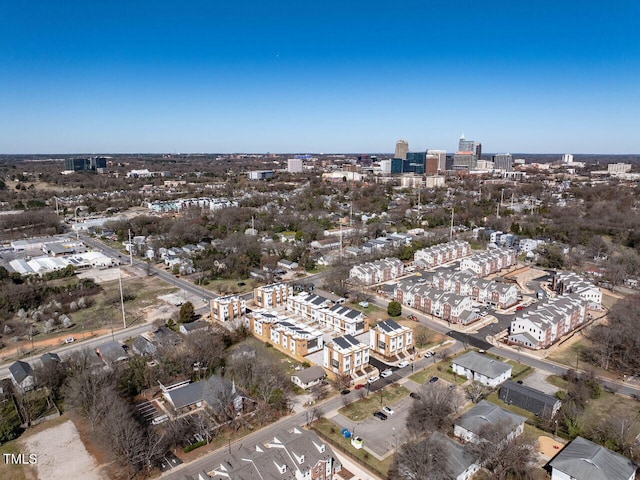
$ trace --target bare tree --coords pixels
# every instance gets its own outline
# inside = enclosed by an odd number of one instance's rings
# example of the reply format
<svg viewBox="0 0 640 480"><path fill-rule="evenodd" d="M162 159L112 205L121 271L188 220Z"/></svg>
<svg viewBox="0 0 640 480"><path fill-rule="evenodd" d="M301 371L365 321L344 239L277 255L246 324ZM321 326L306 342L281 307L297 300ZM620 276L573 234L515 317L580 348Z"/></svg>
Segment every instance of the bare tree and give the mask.
<svg viewBox="0 0 640 480"><path fill-rule="evenodd" d="M470 442L467 446L468 452L480 461L478 462L492 473L492 478L499 480L504 480L508 478L516 478L524 480L533 479L533 465L536 457L535 441L530 439L524 434L513 436L510 427L504 424L487 424L480 429L478 434L479 440L475 442Z"/></svg>
<svg viewBox="0 0 640 480"><path fill-rule="evenodd" d="M459 394L456 389L449 388L441 382L424 386L420 389L419 394L420 398L415 400L412 405L410 413L407 419L407 429L412 433L418 435L427 432L431 432L443 429L450 425L451 415L455 412L456 407L459 403Z"/></svg>
<svg viewBox="0 0 640 480"><path fill-rule="evenodd" d="M474 381L465 387L465 392L470 401L476 404L482 400L490 393L489 389L479 382Z"/></svg>
<svg viewBox="0 0 640 480"><path fill-rule="evenodd" d="M112 372L92 372L88 370L84 370L78 372L68 379L66 389L66 401L71 407L75 409L90 422L93 431L99 422L100 423L107 413L114 396L117 397L116 390L116 379Z"/></svg>
<svg viewBox="0 0 640 480"><path fill-rule="evenodd" d="M403 480L415 480L419 479L440 480L447 480L452 478L447 468L447 453L446 446L443 439L437 435L432 435L425 439L421 439L415 438L404 444L395 455L393 464L390 468L388 478Z"/></svg>

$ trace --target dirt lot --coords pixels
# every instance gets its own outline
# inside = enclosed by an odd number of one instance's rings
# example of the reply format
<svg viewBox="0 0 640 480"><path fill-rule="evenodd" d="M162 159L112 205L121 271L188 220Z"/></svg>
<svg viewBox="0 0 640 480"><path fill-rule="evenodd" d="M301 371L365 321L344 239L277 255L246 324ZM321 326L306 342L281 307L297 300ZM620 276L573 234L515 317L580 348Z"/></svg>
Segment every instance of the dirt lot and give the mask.
<svg viewBox="0 0 640 480"><path fill-rule="evenodd" d="M39 479L54 480L80 479L87 480L99 480L107 478L87 451L81 440L78 432L74 424L70 420L25 438L22 442L26 452L37 454L37 461L36 468Z"/></svg>

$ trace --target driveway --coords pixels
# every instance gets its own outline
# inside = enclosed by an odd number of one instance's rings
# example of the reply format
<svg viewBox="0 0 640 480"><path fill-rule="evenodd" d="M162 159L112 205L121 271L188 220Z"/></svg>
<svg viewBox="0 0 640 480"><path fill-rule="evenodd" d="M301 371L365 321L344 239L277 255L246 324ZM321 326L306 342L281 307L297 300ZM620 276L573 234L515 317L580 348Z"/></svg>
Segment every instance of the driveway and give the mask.
<svg viewBox="0 0 640 480"><path fill-rule="evenodd" d="M529 374L526 378L523 379L523 384L532 388L534 388L550 395L555 395L559 388L547 382L545 378L552 374L547 371L538 369L534 369L533 373Z"/></svg>

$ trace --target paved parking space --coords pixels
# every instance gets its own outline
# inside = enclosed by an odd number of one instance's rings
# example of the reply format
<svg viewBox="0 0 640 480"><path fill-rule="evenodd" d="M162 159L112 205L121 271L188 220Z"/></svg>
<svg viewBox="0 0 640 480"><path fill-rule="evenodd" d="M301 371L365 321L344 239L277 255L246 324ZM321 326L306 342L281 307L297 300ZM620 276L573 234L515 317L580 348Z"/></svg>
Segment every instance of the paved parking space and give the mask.
<svg viewBox="0 0 640 480"><path fill-rule="evenodd" d="M392 453L396 445L396 435L398 446L405 442L402 432L406 431L406 421L413 398L406 397L390 405L389 406L396 412L392 415L388 415L388 420L381 420L375 417L371 416L359 422L355 422L348 419L341 414L337 414L329 418L341 428L346 428L353 432L355 428L355 434L364 440L365 449L373 453L379 457L383 457L390 453Z"/></svg>
<svg viewBox="0 0 640 480"><path fill-rule="evenodd" d="M534 369L533 373L532 373L523 379L523 384L532 388L534 388L550 395L554 395L559 389L559 388L547 382L545 378L552 374L551 373L543 370L538 369Z"/></svg>

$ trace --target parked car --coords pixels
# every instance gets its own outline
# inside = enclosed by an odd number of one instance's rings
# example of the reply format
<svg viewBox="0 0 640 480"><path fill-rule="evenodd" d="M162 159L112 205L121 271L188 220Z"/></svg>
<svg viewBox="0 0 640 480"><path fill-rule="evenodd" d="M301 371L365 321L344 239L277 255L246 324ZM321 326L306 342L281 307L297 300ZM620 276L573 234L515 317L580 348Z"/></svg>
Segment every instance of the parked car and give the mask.
<svg viewBox="0 0 640 480"><path fill-rule="evenodd" d="M65 344L69 344L74 342L75 340L75 338L73 337L69 337L65 338Z"/></svg>
<svg viewBox="0 0 640 480"><path fill-rule="evenodd" d="M375 376L370 378L367 380L368 383L372 383L380 379L380 377L379 376Z"/></svg>
<svg viewBox="0 0 640 480"><path fill-rule="evenodd" d="M516 311L521 311L525 308L524 307L523 305L519 305L516 307Z"/></svg>
<svg viewBox="0 0 640 480"><path fill-rule="evenodd" d="M438 381L439 379L439 377L435 376L433 377L429 380L429 383L434 383Z"/></svg>
<svg viewBox="0 0 640 480"><path fill-rule="evenodd" d="M363 384L358 384L356 385L355 385L354 389L357 390L364 388L366 386Z"/></svg>
<svg viewBox="0 0 640 480"><path fill-rule="evenodd" d="M409 315L406 317L410 320L415 321L413 322L418 322L418 318L414 315Z"/></svg>
<svg viewBox="0 0 640 480"><path fill-rule="evenodd" d="M373 413L373 416L378 418L381 420L387 420L388 416L384 413L380 411L377 411Z"/></svg>
<svg viewBox="0 0 640 480"><path fill-rule="evenodd" d="M411 392L409 396L414 399L420 400L419 399L421 398L420 395L414 392Z"/></svg>
<svg viewBox="0 0 640 480"><path fill-rule="evenodd" d="M385 378L391 375L392 375L393 371L391 369L387 369L382 372L381 372L380 376L383 378Z"/></svg>
<svg viewBox="0 0 640 480"><path fill-rule="evenodd" d="M346 395L350 393L350 390L349 389L345 389L341 391L341 395Z"/></svg>
<svg viewBox="0 0 640 480"><path fill-rule="evenodd" d="M400 368L403 368L409 365L409 362L407 361L403 361L398 364L399 369Z"/></svg>
<svg viewBox="0 0 640 480"><path fill-rule="evenodd" d="M429 358L433 356L434 355L433 352L427 351L424 355L425 358Z"/></svg>
<svg viewBox="0 0 640 480"><path fill-rule="evenodd" d="M383 406L382 408L382 412L388 415L392 415L395 413L394 410L387 406Z"/></svg>

